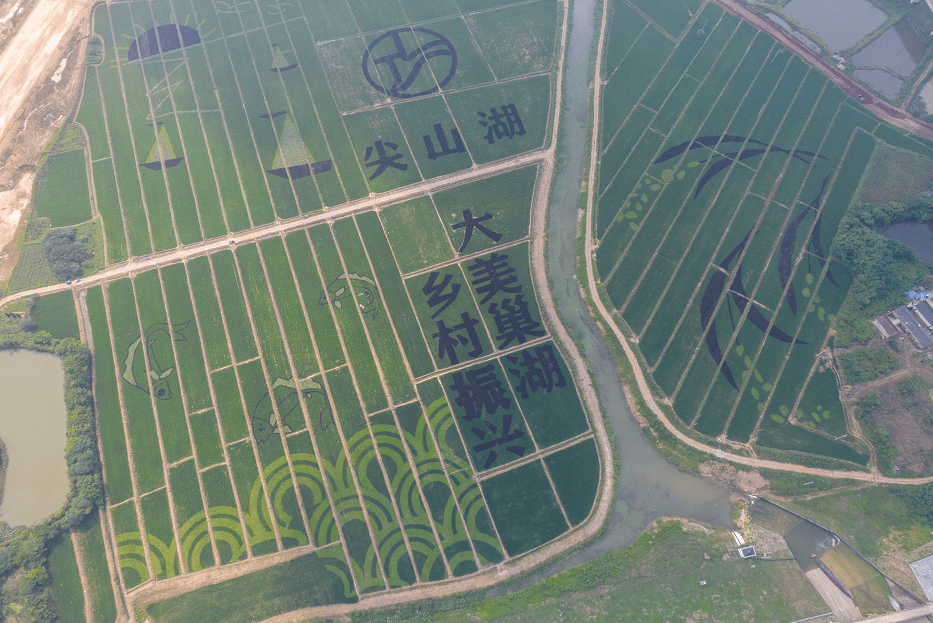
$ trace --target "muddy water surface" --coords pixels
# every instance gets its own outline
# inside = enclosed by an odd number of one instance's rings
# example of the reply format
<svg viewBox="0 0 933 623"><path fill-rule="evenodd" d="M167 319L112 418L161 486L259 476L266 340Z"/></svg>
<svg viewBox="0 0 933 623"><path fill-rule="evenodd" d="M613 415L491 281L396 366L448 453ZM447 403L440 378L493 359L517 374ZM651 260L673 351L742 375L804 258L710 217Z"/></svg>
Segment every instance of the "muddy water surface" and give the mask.
<svg viewBox="0 0 933 623"><path fill-rule="evenodd" d="M63 505L68 489L68 484L64 451L66 435L66 416L63 392L64 377L60 359L53 355L22 351L0 351L0 436L8 454L6 477L0 513L0 520L7 522L10 526L31 525L51 515Z"/></svg>

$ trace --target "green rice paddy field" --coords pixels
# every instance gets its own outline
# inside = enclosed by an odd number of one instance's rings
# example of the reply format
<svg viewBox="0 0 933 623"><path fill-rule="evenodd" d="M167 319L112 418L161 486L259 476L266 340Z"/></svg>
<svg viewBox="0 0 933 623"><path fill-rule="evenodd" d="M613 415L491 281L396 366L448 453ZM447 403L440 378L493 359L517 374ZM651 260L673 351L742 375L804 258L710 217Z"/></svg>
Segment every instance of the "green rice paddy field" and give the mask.
<svg viewBox="0 0 933 623"><path fill-rule="evenodd" d="M600 129L599 199L593 234L597 241L596 268L608 299L637 340L649 369L685 426L710 437L814 454L865 465L869 457L839 438L847 432L835 376L817 356L826 346L827 335L853 281L850 270L830 257L830 244L877 145L886 144L908 150L918 157L933 158L933 146L876 121L823 76L763 34L709 2L680 21L652 15L639 3L640 14L626 1L613 4L603 75L605 83Z"/></svg>
<svg viewBox="0 0 933 623"><path fill-rule="evenodd" d="M224 605L201 614L203 591L149 606L152 620L252 620L307 605L357 601L364 594L466 576L548 543L588 518L601 482L594 435L567 365L543 322L530 272L529 216L539 168L532 165L343 218L318 219L316 224L116 279L88 288L85 306L95 350L95 383L107 494L105 517L116 552L120 590L295 548L311 552L250 577L248 592L235 580L207 591ZM104 42L105 60L89 67L76 120L87 134L86 149L56 155L45 178L85 189L102 220L110 263L248 230L545 147L552 110L552 78L563 7L552 0L325 2L305 0L267 4L174 0L100 5L92 13L93 30ZM61 187L50 183L40 187L41 214L65 221ZM282 585L259 607L245 601L266 582Z"/></svg>
<svg viewBox="0 0 933 623"><path fill-rule="evenodd" d="M111 262L245 230L543 147L550 115L551 77L559 33L559 5L554 0L421 3L390 1L376 3L322 3L312 0L258 6L191 0L158 3L132 2L96 7L92 27L104 42L105 62L87 67L83 98L75 119L86 131L90 166L83 166L83 149L52 158L38 201L40 213L64 224L90 219L90 206L70 203L66 213L62 195L88 186L102 220Z"/></svg>
<svg viewBox="0 0 933 623"><path fill-rule="evenodd" d="M400 210L445 223L430 196L413 204L346 218L152 271L92 288L86 298L93 339L98 346L96 385L99 408L111 516L124 588L300 546L326 547L342 564L326 566L342 600L372 592L465 575L547 543L587 519L599 487L599 464L591 429L569 370L543 324L530 276L528 238L458 254L447 235L432 244L457 262L431 266L405 276L383 223ZM535 175L509 201L528 212Z"/></svg>
<svg viewBox="0 0 933 623"><path fill-rule="evenodd" d="M362 594L466 575L541 546L587 519L599 488L599 464L592 432L567 366L543 323L529 270L528 217L538 169L530 167L373 212L360 214L116 280L89 290L86 307L97 352L96 384L109 505L123 588L301 546L324 548L335 561L319 567L336 591L324 591L327 600L355 600ZM465 196L478 197L472 216L459 209ZM403 230L399 218L419 226ZM424 239L411 245L412 231Z"/></svg>

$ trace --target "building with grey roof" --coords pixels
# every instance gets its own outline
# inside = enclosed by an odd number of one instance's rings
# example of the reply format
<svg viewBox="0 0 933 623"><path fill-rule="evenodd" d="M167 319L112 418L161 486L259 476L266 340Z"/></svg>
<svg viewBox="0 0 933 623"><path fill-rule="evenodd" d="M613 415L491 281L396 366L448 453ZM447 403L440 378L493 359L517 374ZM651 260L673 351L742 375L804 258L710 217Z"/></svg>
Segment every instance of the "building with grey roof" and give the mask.
<svg viewBox="0 0 933 623"><path fill-rule="evenodd" d="M933 346L933 341L919 323L910 309L905 306L894 309L894 314L900 322L908 331L921 349L927 349Z"/></svg>
<svg viewBox="0 0 933 623"><path fill-rule="evenodd" d="M914 308L921 321L921 323L925 325L928 330L933 330L933 309L928 299L915 303Z"/></svg>

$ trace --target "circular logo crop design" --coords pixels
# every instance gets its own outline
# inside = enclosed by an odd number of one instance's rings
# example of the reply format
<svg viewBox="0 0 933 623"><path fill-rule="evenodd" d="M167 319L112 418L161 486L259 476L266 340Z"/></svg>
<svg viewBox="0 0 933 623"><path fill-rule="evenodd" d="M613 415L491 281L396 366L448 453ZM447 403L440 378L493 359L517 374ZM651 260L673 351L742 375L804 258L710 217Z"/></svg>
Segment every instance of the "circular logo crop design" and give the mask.
<svg viewBox="0 0 933 623"><path fill-rule="evenodd" d="M400 99L416 97L434 93L445 86L453 77L457 66L457 53L450 41L435 31L417 27L406 27L392 30L381 35L369 45L362 61L363 74L372 87L381 93ZM410 91L430 58L447 57L449 61L449 68L445 77L440 77L446 65L443 61L426 71L435 70L437 82L430 90ZM415 33L423 33L431 38L427 42L416 46L408 51L403 40L403 33ZM383 80L387 81L391 78L392 84L385 84Z"/></svg>

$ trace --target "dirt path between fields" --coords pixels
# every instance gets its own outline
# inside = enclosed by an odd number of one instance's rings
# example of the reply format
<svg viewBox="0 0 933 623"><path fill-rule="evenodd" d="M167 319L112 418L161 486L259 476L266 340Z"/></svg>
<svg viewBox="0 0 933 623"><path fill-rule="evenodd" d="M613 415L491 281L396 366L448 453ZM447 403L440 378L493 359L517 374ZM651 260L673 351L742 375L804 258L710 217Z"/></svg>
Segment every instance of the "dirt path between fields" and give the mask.
<svg viewBox="0 0 933 623"><path fill-rule="evenodd" d="M86 621L94 621L93 610L90 601L89 583L84 565L83 552L77 530L70 530L70 537L75 554L76 562L84 597L84 615Z"/></svg>
<svg viewBox="0 0 933 623"><path fill-rule="evenodd" d="M745 5L739 0L711 0L729 12L741 18L757 29L764 32L785 46L809 65L822 73L856 101L880 118L896 126L933 141L933 125L919 121L904 111L894 107L875 97L865 88L828 63L797 40L779 26Z"/></svg>

